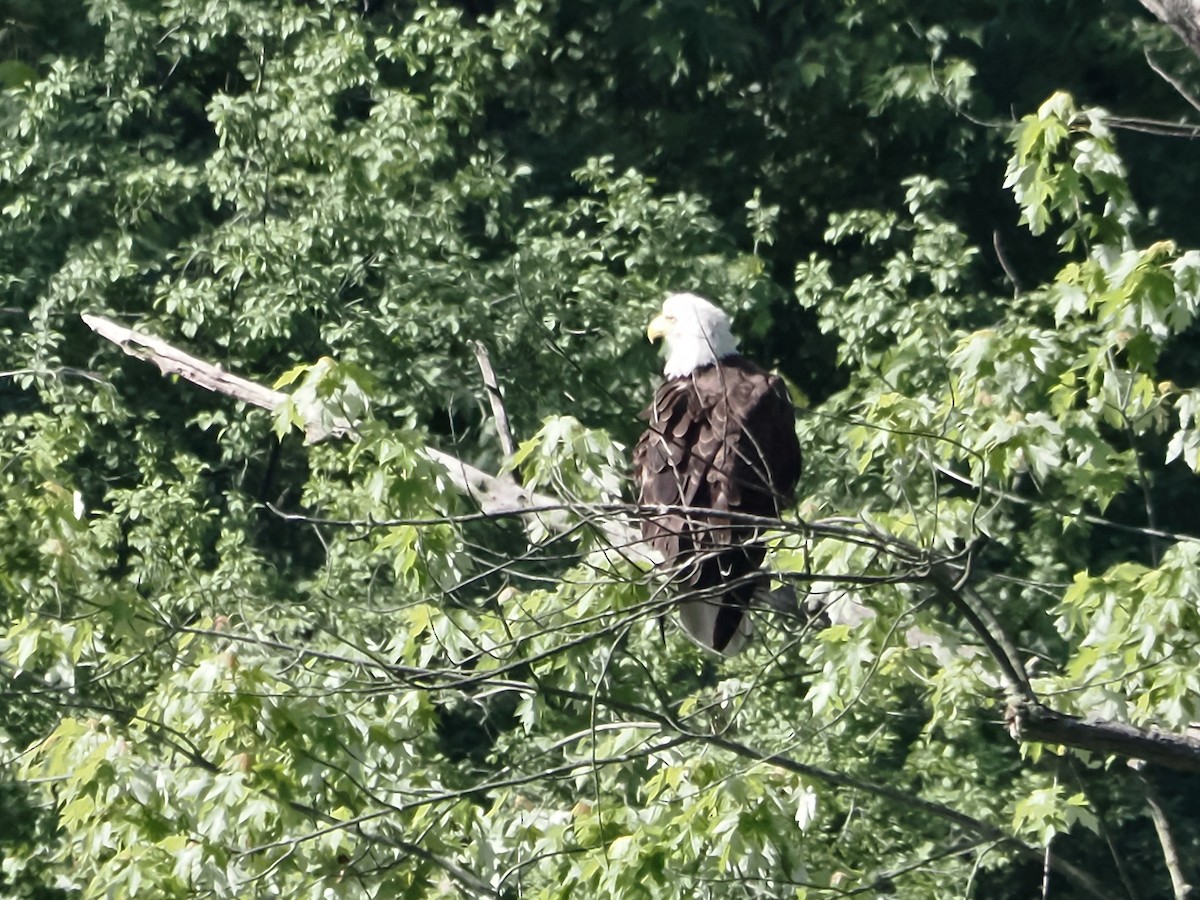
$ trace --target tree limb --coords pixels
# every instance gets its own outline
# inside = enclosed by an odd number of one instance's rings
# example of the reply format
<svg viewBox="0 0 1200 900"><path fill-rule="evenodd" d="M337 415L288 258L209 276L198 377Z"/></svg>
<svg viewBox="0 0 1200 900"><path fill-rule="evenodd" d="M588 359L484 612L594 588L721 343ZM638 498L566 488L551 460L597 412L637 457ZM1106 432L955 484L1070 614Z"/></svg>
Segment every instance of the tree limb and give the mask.
<svg viewBox="0 0 1200 900"><path fill-rule="evenodd" d="M956 581L952 579L946 565L935 565L930 570L929 579L938 594L963 616L978 636L1002 672L1010 692L1031 703L1036 703L1037 699L1015 645L1009 637L992 611L978 594L964 584L969 571Z"/></svg>
<svg viewBox="0 0 1200 900"><path fill-rule="evenodd" d="M1172 29L1195 54L1200 55L1200 0L1140 0L1143 6L1157 18Z"/></svg>
<svg viewBox="0 0 1200 900"><path fill-rule="evenodd" d="M1016 740L1058 744L1097 753L1114 755L1140 760L1180 771L1200 772L1200 740L1182 735L1154 730L1144 730L1134 726L1095 717L1083 718L1059 712L1038 703L1017 702L1010 705L1006 712L1006 720L1010 733Z"/></svg>
<svg viewBox="0 0 1200 900"><path fill-rule="evenodd" d="M591 696L578 691L543 683L538 688L546 693L578 701L599 703L614 711L635 714L641 718L657 722L665 729L695 741L713 746L753 762L768 764L833 787L863 792L949 823L980 840L993 841L1027 859L1040 862L1043 858L1039 850L991 823L974 817L946 805L895 787L851 774L833 771L809 764L783 753L764 752L731 738L689 729L673 715L602 694ZM1070 879L1085 893L1096 898L1107 898L1112 896L1098 880L1085 870L1059 857L1052 857L1049 865ZM512 687L517 690L529 690L528 686L517 684Z"/></svg>
<svg viewBox="0 0 1200 900"><path fill-rule="evenodd" d="M126 354L155 364L164 374L173 374L206 389L263 409L273 410L287 400L287 395L228 372L219 365L195 357L154 336L123 326L103 316L84 314L80 317L94 332L118 345ZM556 498L527 491L509 479L495 477L447 453L427 447L421 451L431 460L444 466L452 482L462 491L470 496L482 512L492 515L519 513L531 506L554 505ZM329 434L317 431L315 424L305 427L311 441L353 432L354 424L342 419L335 421Z"/></svg>
<svg viewBox="0 0 1200 900"><path fill-rule="evenodd" d="M473 347L487 393L498 437L503 451L506 457L512 457L516 449L502 395L486 346L480 341L474 341Z"/></svg>
<svg viewBox="0 0 1200 900"><path fill-rule="evenodd" d="M1147 49L1144 56L1150 68L1172 87L1192 108L1200 112L1200 102L1179 80L1174 78L1160 66L1156 62Z"/></svg>

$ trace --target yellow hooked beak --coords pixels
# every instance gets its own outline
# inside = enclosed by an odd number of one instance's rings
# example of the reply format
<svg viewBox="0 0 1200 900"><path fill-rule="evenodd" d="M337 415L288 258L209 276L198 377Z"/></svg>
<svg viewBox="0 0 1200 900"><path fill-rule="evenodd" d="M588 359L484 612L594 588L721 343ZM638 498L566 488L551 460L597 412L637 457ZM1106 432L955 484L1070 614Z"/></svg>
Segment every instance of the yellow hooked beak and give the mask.
<svg viewBox="0 0 1200 900"><path fill-rule="evenodd" d="M660 313L649 324L646 332L648 339L652 342L665 337L670 329L671 321L668 317Z"/></svg>

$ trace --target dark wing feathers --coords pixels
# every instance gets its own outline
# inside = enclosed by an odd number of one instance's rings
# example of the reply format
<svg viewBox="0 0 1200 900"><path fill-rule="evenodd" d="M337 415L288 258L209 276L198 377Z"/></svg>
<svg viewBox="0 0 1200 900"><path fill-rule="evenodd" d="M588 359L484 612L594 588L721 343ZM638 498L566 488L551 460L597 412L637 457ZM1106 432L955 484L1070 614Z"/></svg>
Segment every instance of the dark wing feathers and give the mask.
<svg viewBox="0 0 1200 900"><path fill-rule="evenodd" d="M649 424L634 450L633 461L642 506L683 506L775 518L790 501L802 467L792 405L783 381L735 355L684 377L663 382L643 416ZM694 635L717 650L723 650L736 634L754 586L752 576L764 559L765 549L755 542L760 529L715 513L669 513L644 518L642 533L689 591L721 606L711 620L712 634Z"/></svg>

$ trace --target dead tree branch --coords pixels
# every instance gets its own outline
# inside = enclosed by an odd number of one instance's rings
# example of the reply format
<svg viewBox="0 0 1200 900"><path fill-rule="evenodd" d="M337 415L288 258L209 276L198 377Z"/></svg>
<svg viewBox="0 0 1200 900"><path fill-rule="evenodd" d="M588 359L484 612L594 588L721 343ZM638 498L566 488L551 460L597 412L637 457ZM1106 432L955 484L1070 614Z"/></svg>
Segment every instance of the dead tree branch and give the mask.
<svg viewBox="0 0 1200 900"><path fill-rule="evenodd" d="M83 314L82 319L94 332L118 345L126 354L154 364L165 374L176 375L205 389L263 409L273 410L287 400L287 395L225 371L221 366L195 357L154 336L121 325L102 316ZM490 515L520 514L530 506L552 506L558 502L556 498L524 490L509 479L496 477L447 453L426 446L422 451L429 459L444 466L452 482L476 503L481 512ZM331 432L322 434L313 424L305 429L310 441L347 434L353 430L353 422L335 419Z"/></svg>
<svg viewBox="0 0 1200 900"><path fill-rule="evenodd" d="M511 458L514 454L516 449L502 395L486 346L480 341L475 341L473 345L475 356L480 369L490 405L498 437L505 456Z"/></svg>
<svg viewBox="0 0 1200 900"><path fill-rule="evenodd" d="M1200 100L1190 92L1186 88L1180 81L1169 74L1157 63L1147 50L1144 54L1146 60L1151 69L1165 81L1190 105L1200 113Z"/></svg>
<svg viewBox="0 0 1200 900"><path fill-rule="evenodd" d="M1011 735L1017 740L1056 744L1101 754L1108 754L1140 760L1180 771L1200 772L1200 740L1172 733L1145 729L1096 717L1083 718L1058 712L1043 705L1017 702L1010 705L1006 713L1006 720Z"/></svg>
<svg viewBox="0 0 1200 900"><path fill-rule="evenodd" d="M1147 803L1164 856L1164 861L1171 879L1175 900L1187 900L1195 896L1195 889L1189 882L1184 872L1178 845L1175 840L1158 792L1151 779L1143 775L1142 780L1146 793Z"/></svg>
<svg viewBox="0 0 1200 900"><path fill-rule="evenodd" d="M1170 27L1195 54L1200 55L1200 0L1140 0L1143 6L1162 22Z"/></svg>

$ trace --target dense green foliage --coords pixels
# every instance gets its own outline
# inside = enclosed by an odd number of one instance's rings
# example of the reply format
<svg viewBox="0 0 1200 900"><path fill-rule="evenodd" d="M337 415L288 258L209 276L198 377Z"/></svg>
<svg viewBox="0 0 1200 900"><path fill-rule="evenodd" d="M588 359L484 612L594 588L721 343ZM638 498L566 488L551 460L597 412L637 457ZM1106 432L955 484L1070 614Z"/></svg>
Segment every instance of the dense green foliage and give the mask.
<svg viewBox="0 0 1200 900"><path fill-rule="evenodd" d="M1038 696L1058 710L1178 733L1200 719L1200 584L1193 508L1200 493L1200 371L1194 362L1200 294L1200 224L1185 197L1198 176L1171 138L1118 133L1114 116L1177 116L1187 107L1144 63L1149 48L1186 81L1196 65L1130 3L574 2L65 0L0 21L0 667L7 686L0 700L0 892L7 896L965 897L1033 897L1050 860L1051 896L1165 896L1171 885L1147 810L1147 784L1156 785L1187 865L1200 849L1193 781L1075 750L1014 741L1000 722L1014 688L969 624L924 579L930 558L949 558L1019 647ZM643 567L610 552L592 514L629 495L626 457L658 368L642 329L669 289L703 292L734 314L748 354L780 370L810 402L798 420L807 469L770 561L807 590L812 619L761 612L751 647L731 660L704 655L671 627L670 597ZM243 407L124 356L79 320L84 312L109 316L294 397L276 414ZM574 508L543 522L481 519L426 446L524 482ZM476 340L488 347L521 448L505 461L473 354ZM352 436L305 444L304 421L354 420ZM840 523L868 541L802 527L804 521Z"/></svg>

